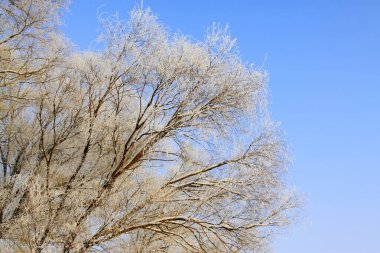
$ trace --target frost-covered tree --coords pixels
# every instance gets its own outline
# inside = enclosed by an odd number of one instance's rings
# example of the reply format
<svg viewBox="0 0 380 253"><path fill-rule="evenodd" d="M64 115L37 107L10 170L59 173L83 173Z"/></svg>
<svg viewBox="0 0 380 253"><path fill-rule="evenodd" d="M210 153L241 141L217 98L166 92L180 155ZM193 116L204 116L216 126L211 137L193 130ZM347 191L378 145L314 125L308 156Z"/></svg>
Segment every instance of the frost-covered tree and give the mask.
<svg viewBox="0 0 380 253"><path fill-rule="evenodd" d="M65 253L104 252L263 252L270 235L279 227L288 224L296 202L294 194L288 190L283 178L287 165L287 153L280 135L267 113L266 77L264 72L242 62L227 30L214 25L209 29L203 42L194 41L182 35L171 35L149 10L133 10L128 23L112 18L102 19L101 50L94 52L76 52L57 30L60 10L65 7L65 2L54 0L2 0L0 6L0 157L1 164L0 183L0 252L61 252Z"/></svg>

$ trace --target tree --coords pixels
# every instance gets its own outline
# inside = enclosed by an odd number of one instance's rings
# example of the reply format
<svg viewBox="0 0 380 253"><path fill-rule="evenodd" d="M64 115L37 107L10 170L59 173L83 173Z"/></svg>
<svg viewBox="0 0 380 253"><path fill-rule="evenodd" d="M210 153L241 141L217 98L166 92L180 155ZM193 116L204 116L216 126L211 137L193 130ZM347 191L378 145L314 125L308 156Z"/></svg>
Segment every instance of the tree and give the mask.
<svg viewBox="0 0 380 253"><path fill-rule="evenodd" d="M288 224L297 202L293 193L287 189L283 177L288 163L287 152L280 135L267 113L267 93L265 72L242 63L227 29L211 26L204 42L198 42L181 35L170 35L149 10L134 9L127 23L112 17L102 20L104 29L101 38L103 49L95 52L76 52L56 28L64 1L20 0L16 1L0 1L0 73L1 107L0 152L2 167L0 190L0 251L7 252L253 252L264 250L268 238L276 228Z"/></svg>

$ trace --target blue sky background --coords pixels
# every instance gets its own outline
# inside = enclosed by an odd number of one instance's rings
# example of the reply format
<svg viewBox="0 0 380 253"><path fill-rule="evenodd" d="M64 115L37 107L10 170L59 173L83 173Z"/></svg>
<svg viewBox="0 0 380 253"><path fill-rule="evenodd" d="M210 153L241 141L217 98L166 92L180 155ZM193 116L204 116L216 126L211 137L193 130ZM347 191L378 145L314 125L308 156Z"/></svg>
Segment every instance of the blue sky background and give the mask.
<svg viewBox="0 0 380 253"><path fill-rule="evenodd" d="M214 21L229 25L233 36L238 38L238 45L243 59L264 67L270 73L271 107L273 118L281 122L295 159L289 171L290 180L305 195L306 205L302 213L303 221L291 227L275 238L273 249L274 253L380 253L379 241L380 237L380 40L380 1L358 0L281 1L205 0L180 1L160 0L144 0L144 7L150 7L169 28L171 32L180 32L201 40L207 27ZM99 5L102 13L113 14L117 11L121 17L128 18L128 12L140 1L130 0L107 1L103 0L74 0L64 18L63 32L83 50L90 48L97 35L98 28L97 15Z"/></svg>

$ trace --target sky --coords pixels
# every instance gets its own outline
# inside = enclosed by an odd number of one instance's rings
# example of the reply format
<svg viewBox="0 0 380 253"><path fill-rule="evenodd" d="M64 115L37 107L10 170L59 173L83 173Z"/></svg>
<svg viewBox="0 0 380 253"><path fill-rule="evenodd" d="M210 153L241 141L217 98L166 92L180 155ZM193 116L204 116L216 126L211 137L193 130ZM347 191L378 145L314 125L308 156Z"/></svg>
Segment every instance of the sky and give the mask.
<svg viewBox="0 0 380 253"><path fill-rule="evenodd" d="M178 32L202 41L206 30L213 22L229 25L232 36L237 38L237 42L242 59L263 67L269 74L269 88L271 92L270 108L273 119L280 122L294 159L289 169L289 184L295 186L304 196L304 207L297 223L275 236L273 246L273 253L380 253L378 242L380 235L380 28L380 1L360 0L316 0L312 1L256 0L194 0L190 1L144 0L144 7L149 7L169 29L171 33ZM97 14L108 15L118 13L120 17L127 19L132 7L141 3L136 0L74 0L65 14L62 29L68 38L82 50L92 49L99 30Z"/></svg>

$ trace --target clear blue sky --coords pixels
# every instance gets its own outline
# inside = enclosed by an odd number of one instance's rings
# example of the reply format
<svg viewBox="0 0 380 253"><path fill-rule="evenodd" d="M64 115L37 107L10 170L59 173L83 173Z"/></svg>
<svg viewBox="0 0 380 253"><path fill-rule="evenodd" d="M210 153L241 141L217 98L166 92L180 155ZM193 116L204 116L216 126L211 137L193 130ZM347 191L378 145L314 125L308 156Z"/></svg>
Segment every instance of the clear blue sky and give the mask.
<svg viewBox="0 0 380 253"><path fill-rule="evenodd" d="M273 118L281 122L295 159L290 169L290 181L305 194L306 206L302 214L305 221L292 227L276 238L274 245L274 253L380 253L380 148L380 1L350 0L278 1L208 0L177 1L163 0L158 1L144 0L144 7L149 6L173 32L179 31L202 40L206 28L214 21L230 25L233 36L238 38L238 43L243 59L261 65L265 62L265 69L270 73L271 107ZM66 35L82 49L88 49L97 35L98 24L96 19L98 7L102 5L101 11L111 14L118 12L121 17L127 17L136 0L107 1L103 0L73 0L70 13L66 14L63 29Z"/></svg>

